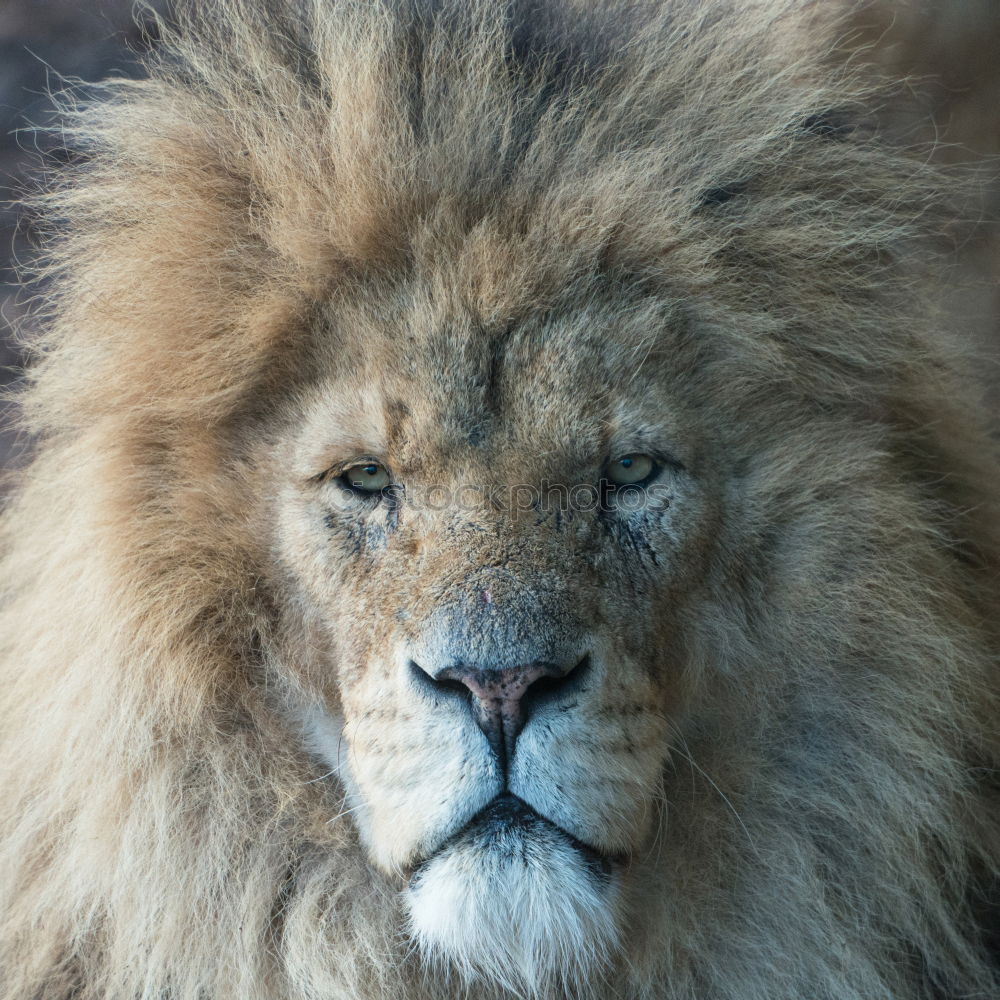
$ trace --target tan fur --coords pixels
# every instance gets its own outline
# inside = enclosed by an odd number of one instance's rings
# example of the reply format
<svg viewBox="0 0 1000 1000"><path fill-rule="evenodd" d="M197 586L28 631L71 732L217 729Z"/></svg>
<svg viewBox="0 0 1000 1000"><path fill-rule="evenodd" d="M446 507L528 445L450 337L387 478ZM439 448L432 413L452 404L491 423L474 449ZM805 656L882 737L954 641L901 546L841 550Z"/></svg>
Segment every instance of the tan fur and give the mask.
<svg viewBox="0 0 1000 1000"><path fill-rule="evenodd" d="M67 137L85 155L56 176L42 203L52 228L40 355L24 411L38 450L3 518L0 726L0 995L5 1000L272 1000L512 996L694 1000L914 1000L995 995L999 986L977 934L978 904L997 874L999 467L980 415L968 408L934 301L956 231L945 180L882 141L864 117L883 94L830 59L843 24L805 2L530 5L516 58L510 55L510 6L489 0L421 4L319 0L215 0L194 4L147 81L108 83L104 102L67 111ZM471 847L435 868L426 861L497 789L493 761L459 707L414 693L400 658L429 656L483 614L498 609L469 645L587 641L594 674L576 702L525 727L511 779L563 828L611 859L613 893L595 902L563 838L544 848L566 878L517 882L554 920L465 957L437 953L406 933L432 875L468 891L471 918L492 934L518 903L498 894L494 913ZM656 448L672 452L669 505L617 520L453 509L345 510L329 470L374 453L415 493L420 485L596 483L606 458Z"/></svg>

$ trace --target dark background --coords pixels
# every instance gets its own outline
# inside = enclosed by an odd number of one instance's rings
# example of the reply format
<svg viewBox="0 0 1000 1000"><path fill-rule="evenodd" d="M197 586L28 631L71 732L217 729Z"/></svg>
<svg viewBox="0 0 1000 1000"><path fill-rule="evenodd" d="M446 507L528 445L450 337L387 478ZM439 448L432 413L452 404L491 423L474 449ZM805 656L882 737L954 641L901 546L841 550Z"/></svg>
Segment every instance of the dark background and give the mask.
<svg viewBox="0 0 1000 1000"><path fill-rule="evenodd" d="M0 0L0 388L15 383L24 361L23 354L15 345L15 331L25 312L25 293L18 289L14 263L28 258L33 235L14 202L41 168L44 154L59 156L57 139L43 130L51 123L49 91L59 91L69 82L97 81L111 74L135 75L141 71L136 62L155 34L148 18L134 17L133 0ZM14 443L10 425L11 404L0 403L0 466L8 463L13 455Z"/></svg>
<svg viewBox="0 0 1000 1000"><path fill-rule="evenodd" d="M918 137L941 140L938 157L944 160L976 160L985 165L982 203L976 210L984 220L975 238L963 248L961 277L947 306L955 318L954 329L972 340L991 358L998 355L1000 244L993 221L1000 217L1000 168L988 158L1000 155L1000 0L870 0L858 28L882 66L895 76L914 76L921 117L934 125L918 127ZM97 81L112 73L135 75L141 53L156 41L148 16L136 23L132 0L0 0L0 390L17 382L25 357L15 345L15 330L25 314L25 295L18 288L13 263L29 256L33 233L14 203L33 172L37 174L44 154L59 157L57 140L43 130L51 121L47 91L62 89L65 77L74 82ZM14 463L17 451L10 428L11 404L0 402L0 467ZM1000 377L986 379L1000 408Z"/></svg>

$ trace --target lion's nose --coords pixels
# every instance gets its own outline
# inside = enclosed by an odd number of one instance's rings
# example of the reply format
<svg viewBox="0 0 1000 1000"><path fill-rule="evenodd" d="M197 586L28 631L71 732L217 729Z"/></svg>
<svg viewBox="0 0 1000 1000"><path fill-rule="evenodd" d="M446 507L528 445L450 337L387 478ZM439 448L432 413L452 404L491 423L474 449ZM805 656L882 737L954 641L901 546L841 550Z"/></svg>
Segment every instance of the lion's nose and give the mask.
<svg viewBox="0 0 1000 1000"><path fill-rule="evenodd" d="M526 721L531 707L549 696L564 691L583 674L588 656L563 663L536 662L523 666L495 670L456 664L432 673L411 660L411 668L421 683L433 685L435 690L457 692L470 697L470 704L476 722L487 738L502 767L506 767L512 756L515 742Z"/></svg>

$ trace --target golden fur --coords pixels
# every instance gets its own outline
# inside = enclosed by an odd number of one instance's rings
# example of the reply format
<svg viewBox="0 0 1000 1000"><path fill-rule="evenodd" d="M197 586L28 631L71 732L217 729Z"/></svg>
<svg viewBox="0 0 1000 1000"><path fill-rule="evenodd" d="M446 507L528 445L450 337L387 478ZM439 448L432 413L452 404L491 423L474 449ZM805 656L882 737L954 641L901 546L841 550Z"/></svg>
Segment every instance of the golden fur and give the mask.
<svg viewBox="0 0 1000 1000"><path fill-rule="evenodd" d="M513 996L693 1000L917 1000L998 995L980 924L1000 863L997 598L1000 575L1000 470L980 413L962 403L964 386L934 305L955 217L937 172L884 143L865 116L883 97L875 84L830 58L842 25L808 2L611 4L586 2L215 0L190 5L143 82L109 82L99 103L66 109L67 142L80 153L40 200L51 228L38 363L23 406L38 448L3 516L0 720L0 990L3 1000L264 1000ZM529 725L521 738L533 775L510 774L576 837L609 859L614 894L592 889L563 834L524 835L548 859L527 881L496 866L480 887L475 843L428 867L442 841L484 804L499 779L458 709L407 688L387 650L431 649L476 619L476 595L522 616L490 625L504 649L531 634L594 634L591 692L553 743ZM553 474L596 479L609 441L677 448L667 507L611 526L496 513L340 513L327 471L374 448L417 483L487 482L496 488ZM467 889L470 927L445 925L420 901L438 881ZM548 918L525 930L513 896L490 895L492 884L521 887Z"/></svg>

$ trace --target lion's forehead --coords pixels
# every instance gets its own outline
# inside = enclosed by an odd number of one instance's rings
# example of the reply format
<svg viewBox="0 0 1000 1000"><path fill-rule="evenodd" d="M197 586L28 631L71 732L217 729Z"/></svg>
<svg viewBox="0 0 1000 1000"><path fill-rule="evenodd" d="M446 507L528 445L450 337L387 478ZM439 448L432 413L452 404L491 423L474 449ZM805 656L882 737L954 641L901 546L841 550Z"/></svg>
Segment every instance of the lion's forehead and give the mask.
<svg viewBox="0 0 1000 1000"><path fill-rule="evenodd" d="M659 422L668 434L677 422L678 394L670 392L679 367L670 365L669 339L648 315L641 322L594 306L555 314L541 313L512 326L464 312L430 314L424 309L378 317L371 306L357 323L365 326L365 337L334 338L327 367L310 395L306 437L327 439L346 453L357 451L392 459L398 468L446 482L452 474L467 477L473 469L480 482L512 483L556 476L567 481L590 476L617 439L640 427L656 433ZM654 352L649 338L660 337Z"/></svg>

